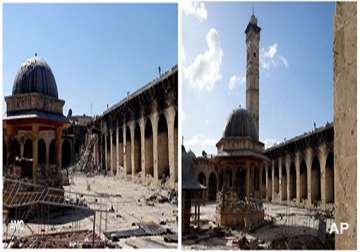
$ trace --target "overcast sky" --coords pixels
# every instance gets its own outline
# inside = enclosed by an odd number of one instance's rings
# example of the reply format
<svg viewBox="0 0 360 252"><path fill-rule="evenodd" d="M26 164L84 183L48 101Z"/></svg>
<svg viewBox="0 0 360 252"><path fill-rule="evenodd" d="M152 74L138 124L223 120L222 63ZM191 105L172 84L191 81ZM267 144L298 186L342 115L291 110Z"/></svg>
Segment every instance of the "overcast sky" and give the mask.
<svg viewBox="0 0 360 252"><path fill-rule="evenodd" d="M194 3L187 1L182 8L182 37L181 56L183 68L183 130L185 147L192 150L199 155L203 149L208 153L216 153L215 143L221 138L226 121L233 110L239 106L246 107L245 98L246 48L244 31L250 19L253 7L261 28L260 51L260 139L268 146L276 142L294 137L306 131L312 130L315 122L319 126L333 120L332 77L332 25L335 3Z"/></svg>

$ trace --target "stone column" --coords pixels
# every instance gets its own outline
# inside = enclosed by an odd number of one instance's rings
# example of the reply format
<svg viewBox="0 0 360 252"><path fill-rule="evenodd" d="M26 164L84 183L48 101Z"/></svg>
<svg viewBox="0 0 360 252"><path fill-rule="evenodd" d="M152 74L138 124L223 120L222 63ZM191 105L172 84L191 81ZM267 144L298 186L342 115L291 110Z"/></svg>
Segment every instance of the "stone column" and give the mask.
<svg viewBox="0 0 360 252"><path fill-rule="evenodd" d="M7 165L10 164L11 155L13 154L12 151L12 140L15 134L15 128L11 125L6 125L6 130L5 132L6 136L5 138L7 151L6 154L7 154L6 158L7 163L6 163Z"/></svg>
<svg viewBox="0 0 360 252"><path fill-rule="evenodd" d="M171 187L174 188L175 186L175 175L176 177L175 170L175 156L174 139L175 141L174 134L175 110L173 106L169 106L165 111L166 119L167 119L168 137L168 142L169 158L170 178Z"/></svg>
<svg viewBox="0 0 360 252"><path fill-rule="evenodd" d="M307 191L308 189L307 196L307 206L310 207L312 203L311 200L311 187L312 189L311 180L311 175L312 157L312 151L311 147L308 147L305 152L305 160L307 168Z"/></svg>
<svg viewBox="0 0 360 252"><path fill-rule="evenodd" d="M150 117L152 126L153 136L153 158L154 176L154 180L155 184L158 184L159 182L159 178L158 159L158 127L159 115L157 111L154 111L151 115Z"/></svg>
<svg viewBox="0 0 360 252"><path fill-rule="evenodd" d="M127 158L126 154L127 156L126 150L127 148L126 129L127 131L126 126L125 119L122 127L123 135L123 148L122 152L123 158L123 162L124 170L125 174L124 174L126 178L127 170L127 166L128 166L127 162Z"/></svg>
<svg viewBox="0 0 360 252"><path fill-rule="evenodd" d="M326 206L326 180L325 182L326 176L326 164L327 152L327 148L325 144L322 144L320 147L319 157L320 169L320 176L321 186L320 184L321 206L324 210Z"/></svg>
<svg viewBox="0 0 360 252"><path fill-rule="evenodd" d="M272 201L276 201L275 198L275 160L272 160L272 169L271 167L272 173Z"/></svg>
<svg viewBox="0 0 360 252"><path fill-rule="evenodd" d="M147 182L145 180L146 173L145 164L146 157L145 150L145 119L143 114L139 120L140 130L140 134L141 140L140 138L141 150L141 174L143 183Z"/></svg>
<svg viewBox="0 0 360 252"><path fill-rule="evenodd" d="M203 199L203 204L204 206L206 202L208 202L209 186L209 175L206 171L204 172L205 178L205 182L207 186L207 188L204 192Z"/></svg>
<svg viewBox="0 0 360 252"><path fill-rule="evenodd" d="M39 125L33 123L32 128L32 167L33 183L36 184L37 182L37 177L38 159L38 147L39 129Z"/></svg>
<svg viewBox="0 0 360 252"><path fill-rule="evenodd" d="M98 147L99 141L95 141L94 148L93 157L94 155L94 163L96 167L97 170L99 159ZM93 136L97 138L97 135Z"/></svg>
<svg viewBox="0 0 360 252"><path fill-rule="evenodd" d="M48 139L45 143L46 147L46 155L45 166L46 168L45 171L47 175L49 171L49 163L50 153L49 149L50 147L50 143Z"/></svg>
<svg viewBox="0 0 360 252"><path fill-rule="evenodd" d="M109 129L110 139L110 175L114 175L113 160L113 132L112 128Z"/></svg>
<svg viewBox="0 0 360 252"><path fill-rule="evenodd" d="M248 161L246 164L246 196L249 200L250 194L250 185L251 181L250 180L251 167Z"/></svg>
<svg viewBox="0 0 360 252"><path fill-rule="evenodd" d="M120 163L119 156L119 125L117 120L116 122L116 173L118 177L119 173L118 175L119 172Z"/></svg>
<svg viewBox="0 0 360 252"><path fill-rule="evenodd" d="M100 169L98 170L102 170L104 168L102 167L103 161L102 163L103 158L103 154L102 150L103 142L102 134L100 131L99 135L98 144L98 155L99 167Z"/></svg>
<svg viewBox="0 0 360 252"><path fill-rule="evenodd" d="M24 156L24 148L25 142L23 141L19 141L20 147L20 158L23 158Z"/></svg>
<svg viewBox="0 0 360 252"><path fill-rule="evenodd" d="M105 142L105 172L107 175L108 169L108 161L107 146L107 133L106 130L104 134Z"/></svg>
<svg viewBox="0 0 360 252"><path fill-rule="evenodd" d="M269 167L268 162L266 162L265 167L265 173L266 179L265 177L266 185L266 189L265 187L266 191L266 200L269 200L270 195L268 194L270 193L268 189L269 184L268 177L268 171L269 173L268 169Z"/></svg>
<svg viewBox="0 0 360 252"><path fill-rule="evenodd" d="M62 131L62 127L57 127L55 131L55 144L56 160L57 168L60 173L62 166Z"/></svg>
<svg viewBox="0 0 360 252"><path fill-rule="evenodd" d="M287 201L289 204L291 199L290 184L290 157L288 154L286 157L285 166L286 166L287 182Z"/></svg>
<svg viewBox="0 0 360 252"><path fill-rule="evenodd" d="M279 177L279 202L281 202L283 198L282 199L283 193L282 174L282 160L281 156L278 160Z"/></svg>
<svg viewBox="0 0 360 252"><path fill-rule="evenodd" d="M296 177L296 203L299 204L300 202L301 185L300 170L300 153L298 152L297 151L295 155L295 159Z"/></svg>
<svg viewBox="0 0 360 252"><path fill-rule="evenodd" d="M135 121L130 121L132 122L129 122L131 146L131 162L132 180L134 181L136 173L135 168L135 138L134 140L135 134Z"/></svg>
<svg viewBox="0 0 360 252"><path fill-rule="evenodd" d="M262 199L263 197L263 182L262 184L263 176L262 178L263 172L263 166L262 164L259 168L259 199Z"/></svg>

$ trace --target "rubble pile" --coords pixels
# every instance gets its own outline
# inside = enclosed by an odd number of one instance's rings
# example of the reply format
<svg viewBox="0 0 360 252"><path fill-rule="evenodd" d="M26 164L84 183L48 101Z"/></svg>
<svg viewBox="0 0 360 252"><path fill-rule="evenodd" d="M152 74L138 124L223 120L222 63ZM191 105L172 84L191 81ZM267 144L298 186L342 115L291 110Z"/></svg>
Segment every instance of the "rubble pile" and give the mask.
<svg viewBox="0 0 360 252"><path fill-rule="evenodd" d="M165 192L168 193L165 195L164 191L157 190L157 191L145 199L146 204L150 206L154 206L155 203L163 204L164 203L169 203L175 205L177 205L177 192L173 189Z"/></svg>
<svg viewBox="0 0 360 252"><path fill-rule="evenodd" d="M72 166L68 168L68 171L69 175L77 171L81 171L87 174L92 174L96 172L95 159L94 161L93 151L94 147L98 140L98 138L96 134L95 134L90 135L90 136L85 144L85 146L82 150L80 154L80 158L77 163Z"/></svg>
<svg viewBox="0 0 360 252"><path fill-rule="evenodd" d="M8 248L93 248L93 235L92 231L88 230L81 230L83 231L71 232L64 232L51 234L41 235L33 235L25 237L18 238L14 237L11 241L8 241ZM106 241L101 240L99 236L95 234L95 240L94 244L95 248L105 248L109 247L113 248L115 245Z"/></svg>
<svg viewBox="0 0 360 252"><path fill-rule="evenodd" d="M310 249L326 249L325 245L322 243L320 239L314 236L310 235L300 235L296 236L290 237L285 237L272 240L270 244L270 248L268 249L276 249L287 250L292 249L290 250L297 249L307 250Z"/></svg>

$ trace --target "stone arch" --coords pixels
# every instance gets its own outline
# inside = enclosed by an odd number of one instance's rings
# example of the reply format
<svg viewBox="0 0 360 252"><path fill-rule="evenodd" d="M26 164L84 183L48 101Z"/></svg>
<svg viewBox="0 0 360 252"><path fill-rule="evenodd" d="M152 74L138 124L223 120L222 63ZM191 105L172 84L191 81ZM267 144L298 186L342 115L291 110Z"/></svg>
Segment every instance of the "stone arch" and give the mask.
<svg viewBox="0 0 360 252"><path fill-rule="evenodd" d="M117 153L119 161L119 165L123 167L124 167L124 159L123 150L124 146L123 135L122 127L118 128L118 142L119 144L118 149L118 153Z"/></svg>
<svg viewBox="0 0 360 252"><path fill-rule="evenodd" d="M200 184L206 187L206 177L204 173L202 172L201 171L198 175L198 180ZM205 200L206 200L206 191L202 191L202 199Z"/></svg>
<svg viewBox="0 0 360 252"><path fill-rule="evenodd" d="M151 122L149 118L146 118L145 121L145 171L146 175L152 175L150 176L154 177L154 168L153 163L154 165L153 152L153 132Z"/></svg>
<svg viewBox="0 0 360 252"><path fill-rule="evenodd" d="M105 172L107 172L111 170L111 151L110 144L111 146L110 139L111 139L110 136L110 131L107 135L106 133L105 136L106 142L105 140L106 148L106 152L107 158L106 162L107 168L108 171Z"/></svg>
<svg viewBox="0 0 360 252"><path fill-rule="evenodd" d="M117 130L113 129L110 131L112 137L109 139L113 141L112 142L110 141L110 142L112 149L110 147L110 151L111 155L109 156L111 165L110 167L111 171L111 174L116 175L117 173L116 153L116 131Z"/></svg>
<svg viewBox="0 0 360 252"><path fill-rule="evenodd" d="M7 146L5 141L3 141L3 169L7 164Z"/></svg>
<svg viewBox="0 0 360 252"><path fill-rule="evenodd" d="M233 188L234 187L233 182L233 173L232 169L229 168L225 170L225 177L226 183L229 188Z"/></svg>
<svg viewBox="0 0 360 252"><path fill-rule="evenodd" d="M287 198L287 177L286 166L284 165L282 165L281 172L281 190L282 196L281 200L286 200Z"/></svg>
<svg viewBox="0 0 360 252"><path fill-rule="evenodd" d="M220 170L219 175L218 192L219 191L221 191L223 186L223 181L224 177L223 174L223 170Z"/></svg>
<svg viewBox="0 0 360 252"><path fill-rule="evenodd" d="M134 132L134 158L135 170L135 174L140 173L141 171L141 135L140 126L138 122L135 123Z"/></svg>
<svg viewBox="0 0 360 252"><path fill-rule="evenodd" d="M159 179L167 177L169 177L170 173L169 160L168 136L168 129L166 117L164 113L161 113L159 117L158 126L158 177Z"/></svg>
<svg viewBox="0 0 360 252"><path fill-rule="evenodd" d="M27 139L25 142L24 147L24 157L27 158L32 158L33 152L32 144L32 140L31 139Z"/></svg>
<svg viewBox="0 0 360 252"><path fill-rule="evenodd" d="M262 174L261 189L261 198L265 198L266 196L266 189L267 191L266 184L266 171L264 166L262 169Z"/></svg>
<svg viewBox="0 0 360 252"><path fill-rule="evenodd" d="M294 163L292 162L290 166L290 196L289 194L290 200L291 200L295 198L296 198L296 168Z"/></svg>
<svg viewBox="0 0 360 252"><path fill-rule="evenodd" d="M174 154L175 170L175 180L177 183L178 179L178 175L177 177L178 171L178 114L176 111L174 121L174 148L175 156Z"/></svg>
<svg viewBox="0 0 360 252"><path fill-rule="evenodd" d="M328 154L326 161L326 172L325 183L326 199L326 203L334 203L334 155L332 152Z"/></svg>
<svg viewBox="0 0 360 252"><path fill-rule="evenodd" d="M14 162L16 157L19 157L20 159L21 154L20 145L17 139L15 137L11 142L10 158L9 163L13 163ZM32 143L31 145L31 152L32 150Z"/></svg>
<svg viewBox="0 0 360 252"><path fill-rule="evenodd" d="M69 166L71 162L71 145L69 140L67 139L65 139L62 144L62 167L65 168Z"/></svg>
<svg viewBox="0 0 360 252"><path fill-rule="evenodd" d="M216 201L217 187L217 178L215 173L213 172L212 172L209 177L208 190L208 200L211 201Z"/></svg>
<svg viewBox="0 0 360 252"><path fill-rule="evenodd" d="M55 140L52 140L50 144L49 151L49 164L56 164L56 159L55 144Z"/></svg>
<svg viewBox="0 0 360 252"><path fill-rule="evenodd" d="M41 138L38 142L38 161L39 165L44 165L46 162L46 145L44 140L42 139Z"/></svg>
<svg viewBox="0 0 360 252"><path fill-rule="evenodd" d="M261 191L260 190L260 182L259 178L260 180L259 170L257 169L259 169L256 165L254 168L253 166L254 174L254 181L253 179L254 185L254 190L257 192Z"/></svg>
<svg viewBox="0 0 360 252"><path fill-rule="evenodd" d="M275 165L274 170L275 168L274 175L274 192L276 194L274 195L279 194L279 169L278 165Z"/></svg>
<svg viewBox="0 0 360 252"><path fill-rule="evenodd" d="M198 181L201 185L206 186L206 177L204 173L202 172L201 171L198 175Z"/></svg>
<svg viewBox="0 0 360 252"><path fill-rule="evenodd" d="M300 199L306 200L307 198L307 192L308 188L307 183L307 178L308 174L307 173L307 169L305 160L302 160L300 166Z"/></svg>
<svg viewBox="0 0 360 252"><path fill-rule="evenodd" d="M311 167L311 202L314 203L320 201L321 201L321 178L320 163L317 157L314 157Z"/></svg>
<svg viewBox="0 0 360 252"><path fill-rule="evenodd" d="M126 155L126 174L130 174L132 173L131 168L131 134L129 126L126 126L126 151L125 149Z"/></svg>
<svg viewBox="0 0 360 252"><path fill-rule="evenodd" d="M236 173L235 177L236 175L235 181L236 185L236 189L238 196L240 199L244 199L246 195L246 174L247 170L242 168L238 168L240 169L237 169Z"/></svg>
<svg viewBox="0 0 360 252"><path fill-rule="evenodd" d="M100 160L102 169L104 170L106 169L105 162L105 136L106 135L102 134L100 140Z"/></svg>
<svg viewBox="0 0 360 252"><path fill-rule="evenodd" d="M75 140L74 149L75 156L78 158L80 154L81 146L82 145L80 141L81 140Z"/></svg>
<svg viewBox="0 0 360 252"><path fill-rule="evenodd" d="M271 169L268 168L268 189L267 187L268 193L268 198L270 202L272 199L272 176Z"/></svg>

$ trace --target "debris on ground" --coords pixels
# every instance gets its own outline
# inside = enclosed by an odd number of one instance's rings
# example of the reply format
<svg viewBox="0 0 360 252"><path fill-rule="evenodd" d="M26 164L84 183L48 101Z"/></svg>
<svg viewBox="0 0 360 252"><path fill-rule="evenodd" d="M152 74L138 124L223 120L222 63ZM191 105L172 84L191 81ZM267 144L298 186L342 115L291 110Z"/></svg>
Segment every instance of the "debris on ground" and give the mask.
<svg viewBox="0 0 360 252"><path fill-rule="evenodd" d="M81 230L83 231L66 232L62 232L50 234L35 235L23 237L19 238L15 237L12 240L4 241L4 243L8 244L8 248L93 248L93 232L90 230ZM99 236L95 234L94 248L100 248L113 247L116 245L110 243L106 241L101 240Z"/></svg>
<svg viewBox="0 0 360 252"><path fill-rule="evenodd" d="M167 234L169 233L169 230L168 230L153 222L146 222L148 223L143 223L137 224L137 228L125 229L116 231L108 232L104 232L104 235L110 240L114 241L114 239L119 239L132 237L149 236L155 236Z"/></svg>
<svg viewBox="0 0 360 252"><path fill-rule="evenodd" d="M308 250L309 249L326 249L325 245L322 243L320 239L314 236L310 235L299 235L291 237L286 237L272 240L270 244L270 248L268 249L279 249L283 250L296 249Z"/></svg>
<svg viewBox="0 0 360 252"><path fill-rule="evenodd" d="M164 236L164 241L170 243L178 243L178 235L176 232L175 234L171 234Z"/></svg>
<svg viewBox="0 0 360 252"><path fill-rule="evenodd" d="M152 206L155 204L153 203L161 203L159 204L167 203L169 202L169 198L168 197L163 195L159 192L156 192L147 198L146 199L146 204Z"/></svg>

